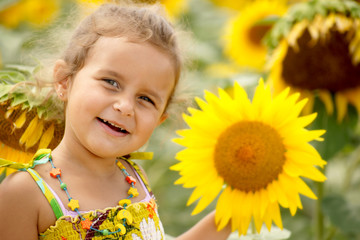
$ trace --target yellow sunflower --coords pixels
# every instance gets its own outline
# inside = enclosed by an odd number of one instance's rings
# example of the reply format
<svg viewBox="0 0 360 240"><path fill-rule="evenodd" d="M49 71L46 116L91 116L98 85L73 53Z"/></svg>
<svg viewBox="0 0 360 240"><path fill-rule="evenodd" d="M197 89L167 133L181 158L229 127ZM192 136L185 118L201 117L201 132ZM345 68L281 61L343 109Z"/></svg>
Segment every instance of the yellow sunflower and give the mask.
<svg viewBox="0 0 360 240"><path fill-rule="evenodd" d="M206 207L220 194L216 207L216 221L219 231L231 221L232 231L238 230L240 234L245 234L252 218L258 233L264 222L270 231L272 222L283 229L280 211L280 206L289 209L293 216L302 206L299 193L315 200L316 196L300 177L322 182L327 179L315 166L323 167L326 163L320 156L316 150L309 142L313 140L323 140L319 137L324 134L324 130L308 130L304 128L316 118L316 113L302 117L298 116L306 102L305 98L297 103L299 94L288 95L289 88L273 98L269 87L265 87L261 80L255 91L252 103L248 98L244 89L235 82L233 97L229 96L223 89L219 89L219 97L209 92L205 92L205 101L195 98L201 109L188 108L191 116L184 114L184 119L190 128L181 130L176 133L182 137L173 140L186 148L177 153L176 158L180 162L170 168L180 173L181 177L174 183L181 184L186 188L195 188L188 201L188 206L200 198L192 214L200 213Z"/></svg>
<svg viewBox="0 0 360 240"><path fill-rule="evenodd" d="M226 32L224 37L225 43L225 54L228 56L241 66L254 68L260 70L262 69L266 59L267 50L266 45L262 42L263 38L273 25L274 17L279 17L285 13L288 7L283 3L279 1L263 0L257 0L247 6L235 17L228 22L226 28Z"/></svg>
<svg viewBox="0 0 360 240"><path fill-rule="evenodd" d="M167 13L171 19L173 19L177 17L181 14L187 11L188 5L188 0L132 0L136 3L141 3L150 4L161 3L164 7L165 8ZM84 6L85 10L85 14L89 13L90 10L90 12L95 8L104 3L119 2L121 3L121 1L107 0L77 0L77 2Z"/></svg>
<svg viewBox="0 0 360 240"><path fill-rule="evenodd" d="M19 1L12 4L10 5L0 11L0 23L5 26L9 28L16 28L20 23L23 19L23 14L24 8L23 4Z"/></svg>
<svg viewBox="0 0 360 240"><path fill-rule="evenodd" d="M319 98L324 104L328 114L332 115L336 108L338 123L346 116L348 104L352 104L360 113L360 78L360 5L353 1L340 1L336 0L330 1L319 0L304 4L295 5L274 27L267 40L269 45L273 50L266 67L269 73L269 80L276 94L289 86L292 90L301 93L301 98L309 98L308 104L304 109L304 114L312 113L315 97Z"/></svg>
<svg viewBox="0 0 360 240"><path fill-rule="evenodd" d="M188 9L188 0L161 0L160 3L164 5L168 14L171 19L174 19L178 17L183 13L185 13Z"/></svg>
<svg viewBox="0 0 360 240"><path fill-rule="evenodd" d="M29 78L30 72L25 71L25 69L4 69L0 71L0 159L4 159L14 161L21 163L26 163L31 160L34 153L41 148L55 148L62 138L64 129L63 116L63 108L62 103L58 100L56 95L48 88L41 90L37 88L34 80ZM7 175L16 170L7 169L6 174ZM0 167L0 176L5 169Z"/></svg>
<svg viewBox="0 0 360 240"><path fill-rule="evenodd" d="M235 10L240 11L238 10L242 11L244 7L245 7L249 4L250 4L257 0L209 0L214 4L218 6L223 7L224 7ZM276 4L279 2L281 2L285 4L290 5L300 1L304 2L309 0L269 0Z"/></svg>
<svg viewBox="0 0 360 240"><path fill-rule="evenodd" d="M58 14L60 10L60 4L59 0L20 0L0 11L0 23L7 27L12 28L18 27L20 23L25 22L29 23L35 27L42 27L48 25Z"/></svg>
<svg viewBox="0 0 360 240"><path fill-rule="evenodd" d="M240 10L250 1L248 0L239 0L235 1L233 0L211 0L211 2L218 6L223 7L225 7L236 10Z"/></svg>
<svg viewBox="0 0 360 240"><path fill-rule="evenodd" d="M24 5L25 13L24 17L26 21L37 27L42 27L47 25L53 21L58 15L60 11L61 7L60 2L59 0L24 0Z"/></svg>

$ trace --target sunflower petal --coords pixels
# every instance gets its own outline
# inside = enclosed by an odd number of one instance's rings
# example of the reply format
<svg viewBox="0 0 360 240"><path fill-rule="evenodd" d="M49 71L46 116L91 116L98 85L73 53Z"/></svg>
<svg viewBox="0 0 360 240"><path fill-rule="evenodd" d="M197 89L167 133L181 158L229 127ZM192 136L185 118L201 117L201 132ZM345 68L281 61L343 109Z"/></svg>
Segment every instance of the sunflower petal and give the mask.
<svg viewBox="0 0 360 240"><path fill-rule="evenodd" d="M36 128L38 124L38 118L36 115L31 121L28 126L26 130L24 132L19 141L20 145L23 145L31 136L36 130Z"/></svg>
<svg viewBox="0 0 360 240"><path fill-rule="evenodd" d="M229 222L231 218L231 215L233 204L229 204L232 202L232 192L231 188L227 187L226 187L220 196L216 206L215 220L217 225L217 230L219 231L223 229Z"/></svg>
<svg viewBox="0 0 360 240"><path fill-rule="evenodd" d="M301 177L317 181L323 181L327 178L315 167L323 167L326 163L309 141L318 140L325 130L308 130L304 128L312 123L316 117L316 113L300 117L307 100L301 98L300 93L290 94L290 89L285 90L273 98L270 89L260 80L251 104L246 92L238 83L234 83L234 91L233 98L222 89L218 90L218 96L205 90L205 100L196 99L200 109L189 108L190 115L184 114L184 119L190 128L176 131L180 137L172 140L186 148L177 153L175 157L179 162L169 168L179 172L180 177L174 184L182 184L184 188L195 188L187 201L187 205L197 202L192 214L197 214L204 210L219 195L216 207L215 221L218 231L230 223L232 231L238 230L239 234L246 234L252 218L254 222L256 231L260 232L263 222L270 229L273 222L282 229L280 206L289 209L292 215L296 214L298 208L302 208L300 194L313 198L317 198L303 181Z"/></svg>
<svg viewBox="0 0 360 240"><path fill-rule="evenodd" d="M216 180L218 181L213 181L213 183L210 187L209 185L209 191L207 191L207 194L202 196L202 197L195 208L192 213L192 215L195 215L199 213L205 209L217 196L220 192L222 188L223 184L224 183L220 180Z"/></svg>
<svg viewBox="0 0 360 240"><path fill-rule="evenodd" d="M54 136L55 127L54 124L55 123L51 124L49 128L45 131L41 138L39 145L39 149L46 148L48 147L50 143Z"/></svg>
<svg viewBox="0 0 360 240"><path fill-rule="evenodd" d="M13 123L15 128L22 128L24 124L26 121L26 115L27 111L23 111L19 117L13 122L15 123Z"/></svg>
<svg viewBox="0 0 360 240"><path fill-rule="evenodd" d="M32 134L27 140L25 143L25 145L26 149L27 149L35 145L40 139L43 133L44 124L43 120L39 120L35 130Z"/></svg>

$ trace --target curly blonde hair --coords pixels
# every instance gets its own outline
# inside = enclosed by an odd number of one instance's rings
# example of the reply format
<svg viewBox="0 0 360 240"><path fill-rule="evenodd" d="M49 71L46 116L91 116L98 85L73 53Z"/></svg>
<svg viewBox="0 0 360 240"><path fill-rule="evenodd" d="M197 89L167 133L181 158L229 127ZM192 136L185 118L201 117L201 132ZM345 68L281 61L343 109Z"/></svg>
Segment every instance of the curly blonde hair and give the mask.
<svg viewBox="0 0 360 240"><path fill-rule="evenodd" d="M125 37L131 41L138 42L147 42L154 46L164 53L168 55L172 61L175 72L175 87L180 77L181 69L183 63L178 44L174 27L166 19L161 13L161 9L160 5L154 5L146 7L142 6L123 6L108 3L102 5L94 12L85 18L76 29L66 49L63 54L62 58L68 66L67 72L64 77L73 76L82 68L90 50L100 37Z"/></svg>

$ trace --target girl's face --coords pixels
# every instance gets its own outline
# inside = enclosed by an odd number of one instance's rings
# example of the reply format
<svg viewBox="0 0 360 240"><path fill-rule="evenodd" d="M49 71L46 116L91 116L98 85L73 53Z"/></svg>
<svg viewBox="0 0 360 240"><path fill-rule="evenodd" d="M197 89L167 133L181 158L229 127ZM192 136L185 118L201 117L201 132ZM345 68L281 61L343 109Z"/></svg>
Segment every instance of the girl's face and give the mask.
<svg viewBox="0 0 360 240"><path fill-rule="evenodd" d="M165 108L175 83L174 69L170 58L165 54L148 43L138 43L130 42L125 38L101 37L90 51L83 67L71 80L64 80L58 84L57 91L62 91L65 101L67 101L65 133L63 141L67 141L67 145L73 147L83 147L97 156L108 157L121 156L133 152L146 143L155 128L166 119Z"/></svg>

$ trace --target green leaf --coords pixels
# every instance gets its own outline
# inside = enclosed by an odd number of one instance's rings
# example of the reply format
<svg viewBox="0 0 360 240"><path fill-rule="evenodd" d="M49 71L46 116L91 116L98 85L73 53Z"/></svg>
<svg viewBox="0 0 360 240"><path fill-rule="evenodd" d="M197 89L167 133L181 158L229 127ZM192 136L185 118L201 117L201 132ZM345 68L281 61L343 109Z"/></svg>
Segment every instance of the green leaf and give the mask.
<svg viewBox="0 0 360 240"><path fill-rule="evenodd" d="M340 229L345 233L349 234L350 233L360 233L360 207L351 205L343 196L336 194L330 195L325 197L322 202L322 206L324 215L328 217L334 226L338 227Z"/></svg>
<svg viewBox="0 0 360 240"><path fill-rule="evenodd" d="M22 65L18 64L7 64L5 67L5 68L14 70L22 72L28 75L29 75L34 72L34 70L37 68L33 66Z"/></svg>
<svg viewBox="0 0 360 240"><path fill-rule="evenodd" d="M22 73L18 71L7 70L4 70L0 71L0 83L11 84L13 84L19 82L24 81L27 79L25 75Z"/></svg>
<svg viewBox="0 0 360 240"><path fill-rule="evenodd" d="M320 154L325 160L329 160L337 153L343 149L345 145L351 141L353 134L355 128L357 123L358 115L354 107L349 106L347 115L340 124L337 120L337 114L336 110L330 117L326 112L324 104L320 100L316 99L314 108L314 112L319 113L316 119L310 127L310 128L315 129L325 129L326 133L323 135L324 141L322 142L314 142L314 147L318 150Z"/></svg>
<svg viewBox="0 0 360 240"><path fill-rule="evenodd" d="M2 171L0 175L0 183L5 179L6 175L6 169Z"/></svg>
<svg viewBox="0 0 360 240"><path fill-rule="evenodd" d="M14 98L12 102L12 106L15 106L25 102L28 101L28 97L25 94L21 93L15 93L11 95L14 97Z"/></svg>
<svg viewBox="0 0 360 240"><path fill-rule="evenodd" d="M12 87L13 86L9 85L0 84L0 97L2 100L4 96L8 94L8 93Z"/></svg>

